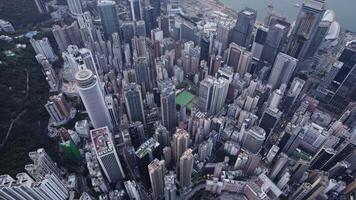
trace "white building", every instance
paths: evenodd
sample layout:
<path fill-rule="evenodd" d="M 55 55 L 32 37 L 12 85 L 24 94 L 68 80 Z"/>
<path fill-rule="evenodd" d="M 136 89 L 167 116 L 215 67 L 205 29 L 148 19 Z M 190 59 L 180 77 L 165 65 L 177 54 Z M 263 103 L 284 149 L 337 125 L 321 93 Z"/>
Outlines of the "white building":
<path fill-rule="evenodd" d="M 108 128 L 109 127 L 101 127 L 103 128 L 98 128 L 90 131 L 91 135 L 92 143 L 93 143 L 96 154 L 101 167 L 110 183 L 115 183 L 121 181 L 125 178 L 125 175 L 123 170 L 115 148 L 111 133 Z"/>
<path fill-rule="evenodd" d="M 52 62 L 56 61 L 58 58 L 55 54 L 51 46 L 47 37 L 45 37 L 40 40 L 30 39 L 30 42 L 33 48 L 36 53 L 37 54 L 41 54 L 45 56 L 46 58 Z"/>
<path fill-rule="evenodd" d="M 99 82 L 94 74 L 88 69 L 83 69 L 85 70 L 81 70 L 76 74 L 77 86 L 78 91 L 83 102 L 90 119 L 94 127 L 95 128 L 99 128 L 107 126 L 112 130 L 113 127 L 108 109 L 107 109 L 102 89 L 101 88 Z"/>
<path fill-rule="evenodd" d="M 17 181 L 8 175 L 0 175 L 0 199 L 13 200 L 25 199 L 34 200 L 45 200 L 49 199 L 54 200 L 64 200 L 68 199 L 69 195 L 69 191 L 65 184 L 54 174 L 47 174 L 41 179 L 36 181 L 29 176 L 28 174 L 24 173 L 20 173 L 16 175 Z"/>
<path fill-rule="evenodd" d="M 83 9 L 82 7 L 81 0 L 67 0 L 67 2 L 70 12 L 74 15 L 78 15 L 83 13 Z"/>

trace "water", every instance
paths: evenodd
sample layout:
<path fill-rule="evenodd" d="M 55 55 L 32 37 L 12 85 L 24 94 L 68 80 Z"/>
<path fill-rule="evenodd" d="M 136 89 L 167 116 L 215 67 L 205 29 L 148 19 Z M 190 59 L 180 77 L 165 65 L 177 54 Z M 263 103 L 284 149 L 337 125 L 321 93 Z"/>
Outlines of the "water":
<path fill-rule="evenodd" d="M 240 10 L 246 7 L 250 7 L 258 11 L 258 20 L 263 21 L 266 14 L 267 9 L 267 5 L 271 3 L 276 11 L 288 17 L 289 21 L 293 21 L 296 19 L 298 12 L 300 8 L 295 6 L 295 4 L 301 5 L 304 0 L 220 0 L 221 2 L 230 7 L 235 9 Z M 335 11 L 336 15 L 336 20 L 340 23 L 342 28 L 356 32 L 356 0 L 327 0 L 327 8 Z"/>

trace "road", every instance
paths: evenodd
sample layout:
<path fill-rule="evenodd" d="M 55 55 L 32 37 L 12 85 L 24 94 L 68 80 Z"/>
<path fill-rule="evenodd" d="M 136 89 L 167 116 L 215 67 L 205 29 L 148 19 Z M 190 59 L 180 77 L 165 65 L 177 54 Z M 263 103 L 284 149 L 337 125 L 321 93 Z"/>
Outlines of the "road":
<path fill-rule="evenodd" d="M 196 193 L 203 189 L 205 189 L 206 183 L 206 181 L 203 181 L 199 183 L 200 184 L 194 186 L 194 188 L 193 188 L 188 192 L 184 194 L 184 198 L 182 199 L 187 200 L 188 200 L 192 198 Z"/>

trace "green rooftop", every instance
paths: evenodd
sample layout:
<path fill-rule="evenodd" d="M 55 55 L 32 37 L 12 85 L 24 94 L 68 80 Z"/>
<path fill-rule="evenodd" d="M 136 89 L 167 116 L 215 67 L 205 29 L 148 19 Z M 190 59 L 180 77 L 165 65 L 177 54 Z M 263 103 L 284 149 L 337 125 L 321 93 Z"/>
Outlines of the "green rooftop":
<path fill-rule="evenodd" d="M 191 109 L 194 105 L 198 103 L 198 97 L 187 91 L 184 91 L 182 92 L 176 96 L 176 104 L 181 106 L 185 106 L 189 109 Z"/>

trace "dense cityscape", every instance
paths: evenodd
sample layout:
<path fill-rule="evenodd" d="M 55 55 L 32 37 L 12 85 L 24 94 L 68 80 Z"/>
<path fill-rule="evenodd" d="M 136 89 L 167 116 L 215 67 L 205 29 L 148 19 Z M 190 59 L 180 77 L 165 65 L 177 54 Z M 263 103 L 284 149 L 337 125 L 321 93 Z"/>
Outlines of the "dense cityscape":
<path fill-rule="evenodd" d="M 12 13 L 0 4 L 0 26 L 0 66 L 3 71 L 0 80 L 1 97 L 0 118 L 0 200 L 173 200 L 206 199 L 267 200 L 355 200 L 356 194 L 356 33 L 343 28 L 336 19 L 337 13 L 327 7 L 327 0 L 305 0 L 303 4 L 293 5 L 300 9 L 294 22 L 274 9 L 273 1 L 266 7 L 267 13 L 263 21 L 257 20 L 257 12 L 252 6 L 235 10 L 216 0 L 27 0 L 22 13 Z"/>

